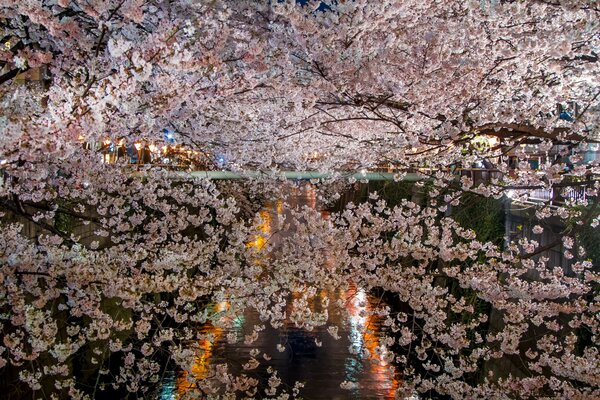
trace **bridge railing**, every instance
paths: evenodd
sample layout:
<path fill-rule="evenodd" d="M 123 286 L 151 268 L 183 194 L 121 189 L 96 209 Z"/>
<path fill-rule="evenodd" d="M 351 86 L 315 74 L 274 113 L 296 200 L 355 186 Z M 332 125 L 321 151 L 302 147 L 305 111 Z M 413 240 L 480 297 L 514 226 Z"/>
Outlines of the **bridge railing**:
<path fill-rule="evenodd" d="M 589 185 L 585 182 L 573 182 L 573 186 L 563 187 L 565 188 L 559 188 L 537 189 L 533 190 L 529 196 L 529 199 L 533 201 L 545 202 L 551 205 L 556 204 L 563 204 L 567 201 L 571 201 L 577 203 L 586 201 L 588 197 L 587 190 L 592 185 Z"/>

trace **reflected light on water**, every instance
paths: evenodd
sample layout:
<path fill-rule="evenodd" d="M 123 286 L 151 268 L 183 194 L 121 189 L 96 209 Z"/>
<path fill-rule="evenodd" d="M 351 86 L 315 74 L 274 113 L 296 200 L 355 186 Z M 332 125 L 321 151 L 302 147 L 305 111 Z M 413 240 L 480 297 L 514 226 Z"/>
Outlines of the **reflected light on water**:
<path fill-rule="evenodd" d="M 192 376 L 197 380 L 202 380 L 208 378 L 209 376 L 211 361 L 213 354 L 213 350 L 216 344 L 221 338 L 223 331 L 221 328 L 215 327 L 211 324 L 207 324 L 203 329 L 207 334 L 207 338 L 198 342 L 199 350 L 191 370 Z M 182 371 L 177 378 L 177 393 L 180 397 L 196 387 L 196 385 L 188 379 L 189 371 Z"/>
<path fill-rule="evenodd" d="M 392 365 L 385 362 L 386 352 L 381 340 L 388 332 L 376 310 L 385 304 L 379 298 L 350 282 L 348 288 L 321 289 L 317 292 L 307 293 L 305 288 L 296 287 L 290 292 L 285 310 L 287 318 L 282 327 L 277 329 L 268 326 L 258 341 L 249 346 L 243 344 L 245 335 L 251 333 L 252 327 L 262 323 L 255 311 L 247 310 L 242 314 L 230 315 L 228 302 L 214 303 L 210 311 L 212 323 L 207 323 L 199 328 L 205 339 L 197 342 L 197 352 L 191 372 L 184 371 L 166 375 L 160 398 L 167 400 L 185 398 L 187 393 L 196 386 L 187 379 L 190 372 L 196 380 L 212 379 L 215 365 L 233 360 L 232 371 L 240 373 L 236 368 L 245 363 L 251 348 L 256 348 L 260 354 L 269 354 L 267 365 L 271 365 L 280 372 L 287 385 L 293 386 L 294 381 L 298 380 L 307 382 L 302 397 L 315 399 L 326 398 L 361 398 L 394 399 L 397 390 L 403 383 Z M 257 250 L 256 257 L 267 259 L 272 255 L 264 249 L 274 231 L 281 235 L 280 216 L 288 214 L 287 203 L 279 201 L 267 205 L 261 212 L 256 234 L 246 246 Z M 317 196 L 312 186 L 304 186 L 294 190 L 295 197 L 289 199 L 290 207 L 307 205 L 317 210 Z M 306 313 L 323 316 L 323 325 L 302 325 Z M 327 331 L 327 326 L 338 326 L 340 339 L 334 340 Z M 351 390 L 341 389 L 339 385 L 344 380 L 354 384 Z M 286 351 L 282 353 L 275 351 L 276 345 L 284 343 Z M 341 300 L 345 306 L 342 312 L 334 306 Z M 333 265 L 335 261 L 326 256 L 325 263 Z M 329 217 L 328 212 L 321 212 L 324 219 Z"/>
<path fill-rule="evenodd" d="M 215 348 L 222 339 L 224 332 L 223 328 L 216 326 L 211 323 L 207 323 L 200 329 L 205 338 L 197 342 L 198 346 L 197 353 L 192 366 L 191 371 L 194 380 L 201 380 L 209 378 L 211 372 L 210 368 L 214 354 Z M 177 378 L 177 382 L 176 387 L 177 395 L 182 396 L 197 386 L 188 379 L 189 371 L 182 371 Z M 219 317 L 219 314 L 225 314 L 230 308 L 230 304 L 225 301 L 214 303 L 213 310 L 213 316 L 223 320 L 223 316 Z M 231 322 L 233 326 L 240 325 L 237 318 Z"/>
<path fill-rule="evenodd" d="M 264 210 L 259 213 L 261 223 L 258 226 L 260 233 L 254 236 L 254 240 L 245 245 L 249 248 L 254 248 L 257 250 L 262 250 L 265 246 L 272 231 L 272 216 L 270 212 L 266 210 Z"/>
<path fill-rule="evenodd" d="M 346 308 L 348 312 L 349 335 L 352 351 L 357 356 L 348 358 L 346 362 L 346 381 L 355 382 L 357 369 L 361 370 L 363 366 L 362 360 L 368 364 L 370 379 L 374 380 L 379 388 L 385 390 L 387 398 L 394 398 L 396 391 L 400 386 L 401 382 L 393 366 L 386 363 L 385 358 L 389 350 L 381 346 L 381 336 L 385 334 L 381 329 L 383 325 L 380 317 L 373 312 L 380 302 L 374 303 L 375 299 L 367 294 L 364 289 L 352 286 L 345 294 L 345 298 L 349 299 L 346 303 Z"/>

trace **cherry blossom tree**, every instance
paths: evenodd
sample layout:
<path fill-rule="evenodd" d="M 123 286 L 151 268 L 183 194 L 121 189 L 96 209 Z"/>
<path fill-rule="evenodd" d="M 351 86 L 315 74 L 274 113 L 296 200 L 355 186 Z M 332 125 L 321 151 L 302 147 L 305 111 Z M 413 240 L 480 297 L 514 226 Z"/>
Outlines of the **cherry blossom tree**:
<path fill-rule="evenodd" d="M 329 326 L 330 336 L 338 336 L 326 313 L 314 313 L 307 304 L 323 289 L 353 285 L 386 291 L 401 307 L 370 310 L 391 328 L 377 356 L 403 373 L 400 399 L 417 392 L 461 398 L 523 397 L 590 398 L 600 397 L 598 354 L 598 261 L 581 235 L 598 227 L 599 161 L 585 159 L 599 145 L 600 94 L 598 64 L 600 11 L 596 1 L 331 1 L 262 1 L 0 0 L 0 97 L 2 102 L 0 160 L 2 170 L 0 264 L 2 322 L 0 368 L 17 372 L 21 381 L 49 396 L 92 397 L 112 385 L 134 393 L 146 393 L 160 377 L 167 358 L 188 374 L 199 395 L 283 395 L 276 370 L 264 389 L 251 373 L 260 363 L 254 353 L 240 374 L 220 364 L 213 371 L 220 379 L 194 379 L 191 370 L 197 350 L 185 344 L 210 338 L 192 327 L 207 323 L 226 326 L 229 317 L 252 307 L 273 328 L 289 318 L 299 327 Z M 261 231 L 260 202 L 286 197 L 285 185 L 273 177 L 282 170 L 333 172 L 332 181 L 315 183 L 320 198 L 332 202 L 351 186 L 347 174 L 389 167 L 399 182 L 416 173 L 412 194 L 394 203 L 374 193 L 364 202 L 347 204 L 328 219 L 309 207 L 295 209 L 286 219 L 290 233 L 275 245 L 250 246 Z M 271 178 L 216 183 L 157 167 L 106 162 L 81 142 L 162 143 L 165 128 L 187 149 L 227 160 L 225 167 L 242 171 L 266 171 Z M 460 224 L 454 214 L 468 196 L 528 202 L 533 190 L 561 193 L 530 206 L 536 221 L 526 236 L 493 242 Z M 489 362 L 517 356 L 527 372 L 521 376 L 473 376 Z M 93 354 L 90 364 L 97 366 L 93 392 L 84 391 L 78 365 L 83 353 Z M 569 265 L 554 265 L 543 252 L 558 248 Z M 536 238 L 551 226 L 561 226 L 552 240 L 543 244 Z M 44 71 L 42 86 L 22 79 L 34 71 Z M 226 313 L 209 313 L 209 303 L 228 301 Z M 286 311 L 291 293 L 301 292 L 291 316 Z M 264 329 L 258 324 L 246 340 L 251 345 Z M 501 316 L 502 324 L 490 327 L 490 313 Z M 271 269 L 264 266 L 264 252 L 270 254 Z M 535 169 L 530 161 L 533 149 L 539 159 Z M 487 175 L 472 173 L 482 164 Z M 302 393 L 298 384 L 289 395 Z"/>

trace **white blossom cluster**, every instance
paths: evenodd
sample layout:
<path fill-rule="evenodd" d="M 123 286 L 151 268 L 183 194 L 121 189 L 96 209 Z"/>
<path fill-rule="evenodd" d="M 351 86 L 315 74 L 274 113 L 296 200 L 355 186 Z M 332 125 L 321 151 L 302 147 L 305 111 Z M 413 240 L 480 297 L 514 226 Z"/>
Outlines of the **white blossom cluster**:
<path fill-rule="evenodd" d="M 291 348 L 283 339 L 270 353 L 251 350 L 238 369 L 227 363 L 200 363 L 219 340 L 257 348 L 264 331 L 291 326 L 312 333 L 317 347 L 342 339 L 343 320 L 382 323 L 386 334 L 366 346 L 350 345 L 350 354 L 402 373 L 399 398 L 435 393 L 456 398 L 600 398 L 598 249 L 584 247 L 585 238 L 598 236 L 600 173 L 598 153 L 600 104 L 599 80 L 600 12 L 596 1 L 355 1 L 319 2 L 228 0 L 206 2 L 118 0 L 67 1 L 1 0 L 0 101 L 0 320 L 0 369 L 11 369 L 22 383 L 53 398 L 90 398 L 81 382 L 80 362 L 94 373 L 95 391 L 121 390 L 147 397 L 169 362 L 178 368 L 191 396 L 299 398 L 304 383 L 288 384 L 268 362 Z M 180 147 L 215 160 L 212 168 L 265 173 L 243 182 L 214 182 L 154 164 L 107 163 L 100 143 L 164 144 L 163 128 L 172 131 Z M 502 244 L 460 224 L 454 213 L 471 197 L 517 203 L 532 220 L 507 231 Z M 374 172 L 393 173 L 396 187 L 409 187 L 411 192 L 392 204 L 382 192 L 353 203 L 345 198 Z M 303 208 L 294 203 L 289 186 L 276 177 L 281 171 L 325 174 L 328 180 L 312 179 L 315 195 Z M 518 358 L 527 374 L 503 376 L 484 366 Z M 260 319 L 246 334 L 223 334 L 249 309 Z M 385 291 L 397 304 L 373 307 L 358 297 L 360 291 Z M 353 394 L 361 387 L 350 379 L 335 384 Z M 264 203 L 287 210 L 274 216 L 259 210 Z M 316 203 L 339 207 L 325 216 Z M 367 328 L 354 332 L 365 341 L 373 333 Z M 349 297 L 328 296 L 334 289 L 354 294 Z M 269 375 L 262 382 L 254 374 L 260 369 Z"/>

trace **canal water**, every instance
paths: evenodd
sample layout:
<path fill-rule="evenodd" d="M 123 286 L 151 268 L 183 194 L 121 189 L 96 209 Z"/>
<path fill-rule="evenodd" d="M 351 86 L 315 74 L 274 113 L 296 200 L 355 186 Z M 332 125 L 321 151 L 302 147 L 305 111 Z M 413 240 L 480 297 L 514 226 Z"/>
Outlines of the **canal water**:
<path fill-rule="evenodd" d="M 223 313 L 224 318 L 233 318 L 226 323 L 212 324 L 208 323 L 197 327 L 207 339 L 189 345 L 195 347 L 196 355 L 191 371 L 195 379 L 214 382 L 218 388 L 218 378 L 215 367 L 221 364 L 228 364 L 228 373 L 243 373 L 257 380 L 259 390 L 247 397 L 262 398 L 271 397 L 265 390 L 275 370 L 281 382 L 277 392 L 285 391 L 304 399 L 394 399 L 396 391 L 402 386 L 401 377 L 382 352 L 382 340 L 388 332 L 382 317 L 376 311 L 386 306 L 380 294 L 371 293 L 349 281 L 346 288 L 330 288 L 310 297 L 309 307 L 313 313 L 328 313 L 329 323 L 316 327 L 300 328 L 290 320 L 295 301 L 302 301 L 304 293 L 292 292 L 286 306 L 287 318 L 282 326 L 276 329 L 260 321 L 258 313 L 252 310 L 246 310 L 232 317 L 227 314 L 229 303 L 223 302 L 210 305 L 214 314 Z M 260 213 L 261 219 L 260 233 L 250 245 L 265 253 L 264 258 L 276 257 L 277 241 L 286 235 L 286 230 L 292 230 L 297 228 L 279 226 L 282 214 L 288 214 L 293 208 L 307 206 L 319 211 L 320 206 L 315 191 L 310 184 L 293 187 L 290 197 L 285 200 L 267 204 Z M 161 400 L 186 399 L 194 386 L 186 371 L 170 371 L 165 374 L 159 394 Z M 253 343 L 248 344 L 246 339 L 253 334 L 256 325 L 265 327 Z M 244 368 L 251 359 L 260 360 L 260 365 L 250 370 Z M 327 211 L 321 211 L 322 218 L 328 218 Z M 331 330 L 332 325 L 340 327 L 337 332 Z M 333 304 L 345 304 L 341 310 Z"/>

